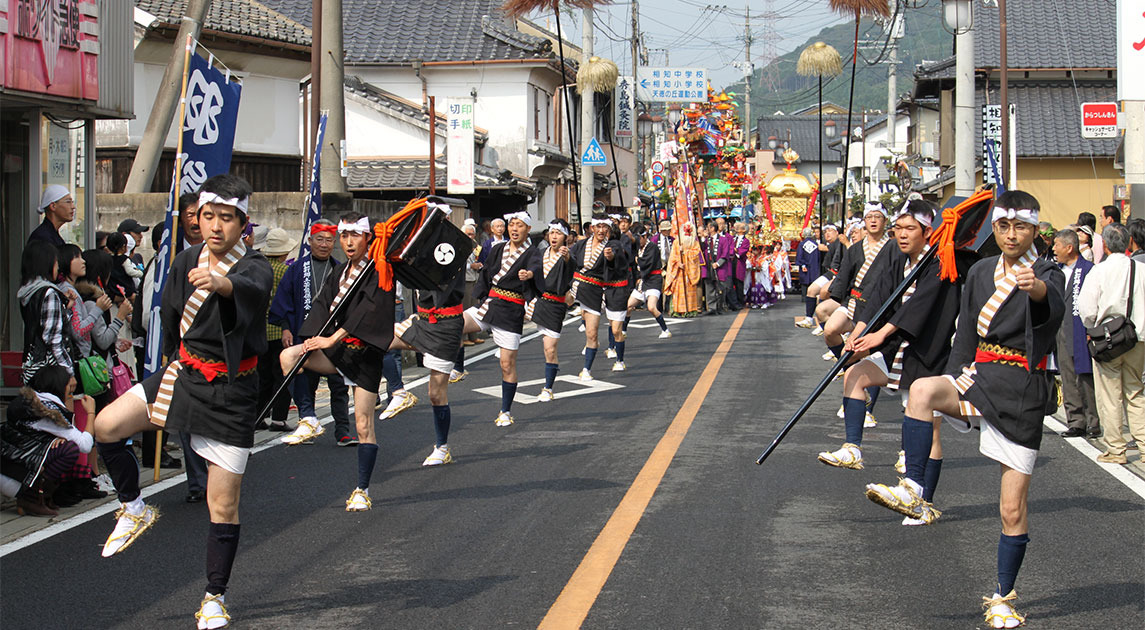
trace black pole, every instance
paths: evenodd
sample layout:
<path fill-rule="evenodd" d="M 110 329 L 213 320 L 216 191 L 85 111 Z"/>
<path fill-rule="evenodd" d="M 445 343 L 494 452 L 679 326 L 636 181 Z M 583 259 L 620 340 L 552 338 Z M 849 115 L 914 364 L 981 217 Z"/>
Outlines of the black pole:
<path fill-rule="evenodd" d="M 847 113 L 847 123 L 844 150 L 844 178 L 842 198 L 844 210 L 842 216 L 846 218 L 847 198 L 849 175 L 849 157 L 850 145 L 852 141 L 851 132 L 853 100 L 856 76 L 857 60 L 857 43 L 858 39 L 860 22 L 858 13 L 856 13 L 855 24 L 854 44 L 852 62 L 852 66 Z"/>
<path fill-rule="evenodd" d="M 817 399 L 825 390 L 835 377 L 847 364 L 853 355 L 853 351 L 845 351 L 808 397 L 756 461 L 757 464 L 762 464 L 791 430 L 798 421 L 803 417 Z M 932 247 L 923 255 L 915 266 L 896 288 L 890 297 L 881 306 L 862 333 L 854 339 L 862 338 L 867 332 L 878 329 L 882 325 L 887 313 L 893 304 L 900 300 L 907 289 L 926 266 L 938 253 L 938 247 Z"/>
<path fill-rule="evenodd" d="M 818 161 L 819 169 L 819 215 L 820 243 L 824 237 L 823 229 L 824 223 L 824 205 L 823 182 L 823 135 L 824 131 L 823 126 L 823 113 L 822 109 L 823 105 L 822 90 L 822 74 L 818 74 L 818 92 L 819 106 L 818 110 L 819 126 L 819 157 Z"/>
<path fill-rule="evenodd" d="M 608 134 L 611 155 L 613 166 L 613 174 L 616 184 L 617 192 L 620 206 L 624 207 L 624 203 L 622 193 L 621 184 L 618 172 L 618 165 L 615 152 L 615 142 L 611 125 L 606 130 Z M 609 102 L 612 106 L 612 97 L 610 97 Z M 639 192 L 637 191 L 637 197 Z"/>
<path fill-rule="evenodd" d="M 355 281 L 350 287 L 344 297 L 334 308 L 329 315 L 328 319 L 319 332 L 317 336 L 325 335 L 337 316 L 341 313 L 344 307 L 349 303 L 351 298 L 361 286 L 368 274 L 368 270 L 363 270 Z M 275 401 L 283 392 L 309 356 L 310 352 L 305 350 L 300 356 L 292 368 L 284 374 L 284 378 L 273 395 L 257 417 L 261 419 L 269 412 Z"/>
<path fill-rule="evenodd" d="M 579 179 L 576 156 L 576 144 L 574 140 L 572 121 L 571 100 L 568 94 L 568 85 L 564 82 L 566 67 L 563 49 L 563 40 L 559 8 L 555 13 L 558 42 L 558 52 L 561 63 L 562 77 L 562 92 L 564 96 L 566 123 L 569 138 L 575 194 L 574 198 L 577 210 L 576 225 L 579 229 L 579 224 L 583 220 L 579 188 Z"/>

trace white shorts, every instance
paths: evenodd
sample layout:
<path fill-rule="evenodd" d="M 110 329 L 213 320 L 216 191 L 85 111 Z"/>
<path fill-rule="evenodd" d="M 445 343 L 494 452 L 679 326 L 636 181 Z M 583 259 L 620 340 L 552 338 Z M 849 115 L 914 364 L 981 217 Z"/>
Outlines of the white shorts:
<path fill-rule="evenodd" d="M 478 317 L 478 307 L 471 307 L 465 311 L 478 325 L 482 332 L 492 332 L 492 336 L 495 343 L 498 347 L 508 350 L 515 350 L 519 349 L 521 334 L 508 331 L 486 323 Z"/>
<path fill-rule="evenodd" d="M 632 292 L 630 299 L 635 299 L 637 302 L 644 303 L 654 298 L 659 299 L 661 292 L 657 289 L 638 290 L 638 289 Z"/>
<path fill-rule="evenodd" d="M 809 285 L 809 289 L 813 290 L 817 293 L 819 291 L 830 282 L 830 279 L 824 276 L 819 276 L 816 280 Z"/>
<path fill-rule="evenodd" d="M 455 366 L 455 361 L 443 359 L 430 354 L 423 354 L 423 365 L 428 369 L 449 375 Z"/>
<path fill-rule="evenodd" d="M 191 434 L 191 446 L 196 454 L 234 474 L 241 475 L 245 473 L 245 469 L 251 450 L 250 448 L 232 446 L 213 439 L 197 435 Z M 133 395 L 146 404 L 148 404 L 142 383 L 136 383 L 127 393 Z"/>
<path fill-rule="evenodd" d="M 561 333 L 557 331 L 554 331 L 543 326 L 537 325 L 537 329 L 543 336 L 555 339 L 559 339 L 561 337 Z"/>
<path fill-rule="evenodd" d="M 616 311 L 609 309 L 605 308 L 605 315 L 608 320 L 614 322 L 624 322 L 628 315 L 627 310 Z"/>
<path fill-rule="evenodd" d="M 976 427 L 980 429 L 980 439 L 979 450 L 981 454 L 1026 475 L 1032 475 L 1038 451 L 1020 445 L 1010 440 L 987 421 L 983 421 L 983 417 L 978 415 L 971 415 L 964 418 L 956 417 L 945 414 L 939 414 L 959 432 L 966 433 Z M 954 377 L 947 375 L 943 375 L 953 383 Z"/>
<path fill-rule="evenodd" d="M 868 362 L 878 368 L 883 375 L 885 377 L 889 380 L 890 375 L 886 360 L 881 352 L 876 352 L 869 355 L 860 360 L 860 362 Z"/>
<path fill-rule="evenodd" d="M 582 313 L 588 313 L 593 315 L 599 317 L 601 314 L 599 310 L 594 310 L 582 305 L 579 307 Z"/>

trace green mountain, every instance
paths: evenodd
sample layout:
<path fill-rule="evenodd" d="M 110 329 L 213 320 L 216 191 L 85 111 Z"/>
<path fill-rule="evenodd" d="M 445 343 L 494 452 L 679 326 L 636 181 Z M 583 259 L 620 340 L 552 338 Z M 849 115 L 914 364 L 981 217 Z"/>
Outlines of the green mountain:
<path fill-rule="evenodd" d="M 835 47 L 843 58 L 843 73 L 832 79 L 824 79 L 823 99 L 846 109 L 852 67 L 849 62 L 853 47 L 854 25 L 852 21 L 825 28 L 794 50 L 775 59 L 765 68 L 757 68 L 752 78 L 752 118 L 780 111 L 790 113 L 818 102 L 817 78 L 797 75 L 796 65 L 800 52 L 807 46 L 821 40 Z M 944 30 L 941 20 L 941 2 L 932 1 L 920 8 L 906 9 L 904 35 L 899 42 L 896 90 L 900 95 L 913 89 L 913 72 L 918 63 L 948 58 L 953 53 L 953 35 Z M 860 50 L 856 75 L 853 110 L 857 113 L 865 109 L 885 110 L 887 102 L 888 65 L 868 65 L 867 60 L 874 61 L 879 58 L 886 40 L 881 27 L 872 21 L 865 19 L 860 23 L 860 40 L 877 40 L 878 46 Z M 736 94 L 742 108 L 745 82 L 739 81 L 724 88 Z M 771 77 L 774 88 L 764 81 L 765 76 Z"/>

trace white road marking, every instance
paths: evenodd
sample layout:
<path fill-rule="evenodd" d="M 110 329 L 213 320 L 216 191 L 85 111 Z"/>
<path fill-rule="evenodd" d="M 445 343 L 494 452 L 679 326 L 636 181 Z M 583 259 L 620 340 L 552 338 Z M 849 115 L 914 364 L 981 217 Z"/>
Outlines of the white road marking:
<path fill-rule="evenodd" d="M 1095 461 L 1096 457 L 1102 454 L 1102 451 L 1096 448 L 1083 437 L 1062 438 L 1068 443 L 1094 463 L 1141 497 L 1145 499 L 1145 480 L 1139 477 L 1120 464 L 1108 464 Z M 1044 419 L 1044 425 L 1056 433 L 1067 431 L 1067 426 L 1047 415 Z M 1138 448 L 1145 448 L 1145 445 L 1138 444 Z"/>
<path fill-rule="evenodd" d="M 624 388 L 624 385 L 602 381 L 598 379 L 586 382 L 580 380 L 578 376 L 566 375 L 556 377 L 556 381 L 579 386 L 579 388 L 567 391 L 559 391 L 554 394 L 554 399 L 565 399 L 577 396 Z M 541 378 L 518 383 L 518 390 L 514 398 L 514 403 L 529 405 L 540 401 L 536 395 L 525 394 L 521 393 L 520 388 L 530 388 L 544 383 L 545 379 Z M 496 398 L 501 398 L 501 385 L 477 388 L 471 391 Z"/>
<path fill-rule="evenodd" d="M 659 328 L 659 325 L 654 318 L 644 318 L 639 320 L 634 319 L 629 322 L 629 328 L 643 329 L 648 328 Z M 680 318 L 669 318 L 665 317 L 665 323 L 669 326 L 684 323 L 691 323 L 695 321 L 694 319 Z"/>

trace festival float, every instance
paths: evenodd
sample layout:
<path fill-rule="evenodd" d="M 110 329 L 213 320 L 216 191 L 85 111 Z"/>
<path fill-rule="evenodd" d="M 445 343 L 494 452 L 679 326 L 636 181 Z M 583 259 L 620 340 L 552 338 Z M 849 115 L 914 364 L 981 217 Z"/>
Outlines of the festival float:
<path fill-rule="evenodd" d="M 733 94 L 722 92 L 717 93 L 709 87 L 707 101 L 682 110 L 683 116 L 677 128 L 677 137 L 695 180 L 703 183 L 701 203 L 704 218 L 727 216 L 738 218 L 751 218 L 743 216 L 743 199 L 750 189 L 751 179 L 747 167 L 747 149 L 744 144 L 744 135 Z"/>
<path fill-rule="evenodd" d="M 766 183 L 762 175 L 759 181 L 766 225 L 770 231 L 778 233 L 782 239 L 788 242 L 788 249 L 794 252 L 794 246 L 801 238 L 802 230 L 810 225 L 819 192 L 819 183 L 797 173 L 793 165 L 800 157 L 793 149 L 787 148 L 782 155 L 787 165 L 783 171 L 773 176 Z"/>

